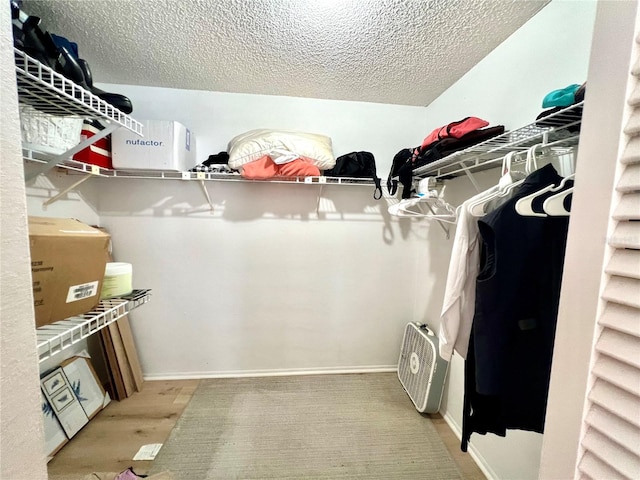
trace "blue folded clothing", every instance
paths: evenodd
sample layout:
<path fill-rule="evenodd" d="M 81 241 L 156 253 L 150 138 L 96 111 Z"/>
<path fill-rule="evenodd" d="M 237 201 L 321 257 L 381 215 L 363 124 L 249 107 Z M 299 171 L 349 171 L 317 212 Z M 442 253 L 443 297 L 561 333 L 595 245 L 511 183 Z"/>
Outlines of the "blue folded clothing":
<path fill-rule="evenodd" d="M 577 84 L 573 84 L 564 88 L 552 91 L 545 96 L 542 103 L 542 108 L 561 107 L 567 107 L 575 103 L 575 93 L 581 86 Z"/>
<path fill-rule="evenodd" d="M 77 43 L 71 41 L 64 37 L 53 34 L 51 34 L 51 38 L 52 37 L 56 46 L 60 48 L 62 47 L 66 48 L 71 55 L 77 60 L 79 58 L 78 47 Z"/>

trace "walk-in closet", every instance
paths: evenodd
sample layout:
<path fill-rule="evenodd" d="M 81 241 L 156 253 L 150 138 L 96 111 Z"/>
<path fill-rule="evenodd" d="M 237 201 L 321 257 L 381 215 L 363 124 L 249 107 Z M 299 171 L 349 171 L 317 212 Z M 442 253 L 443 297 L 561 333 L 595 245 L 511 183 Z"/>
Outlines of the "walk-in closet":
<path fill-rule="evenodd" d="M 0 323 L 0 480 L 87 480 L 270 478 L 400 478 L 497 480 L 640 478 L 640 152 L 639 147 L 640 14 L 637 0 L 354 1 L 28 0 L 5 2 L 1 17 L 1 111 L 2 319 Z M 59 312 L 90 302 L 88 309 L 44 321 L 39 294 L 48 273 L 72 263 L 92 269 L 70 240 L 55 244 L 49 231 L 56 221 L 63 235 L 90 236 L 108 266 L 104 282 L 73 281 Z M 39 119 L 45 114 L 62 130 L 77 128 L 77 138 L 60 150 L 61 133 L 45 148 Z M 108 269 L 117 267 L 131 285 L 109 284 L 126 294 L 106 294 Z M 172 141 L 176 149 L 163 168 L 160 147 Z M 33 253 L 37 250 L 59 262 L 52 268 Z M 427 368 L 428 380 L 415 380 Z"/>

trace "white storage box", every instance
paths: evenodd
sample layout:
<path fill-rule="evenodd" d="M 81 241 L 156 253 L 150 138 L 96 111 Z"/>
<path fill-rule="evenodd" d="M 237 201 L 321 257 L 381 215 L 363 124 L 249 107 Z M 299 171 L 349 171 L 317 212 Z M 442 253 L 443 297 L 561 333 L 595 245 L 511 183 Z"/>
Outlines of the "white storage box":
<path fill-rule="evenodd" d="M 23 146 L 32 150 L 56 155 L 61 154 L 74 147 L 81 141 L 82 118 L 68 117 L 60 117 L 41 112 L 28 105 L 20 105 L 21 130 Z"/>
<path fill-rule="evenodd" d="M 112 135 L 112 165 L 116 169 L 188 171 L 197 164 L 195 135 L 183 125 L 175 121 L 153 120 L 140 121 L 143 125 L 143 138 L 124 128 L 116 129 Z"/>

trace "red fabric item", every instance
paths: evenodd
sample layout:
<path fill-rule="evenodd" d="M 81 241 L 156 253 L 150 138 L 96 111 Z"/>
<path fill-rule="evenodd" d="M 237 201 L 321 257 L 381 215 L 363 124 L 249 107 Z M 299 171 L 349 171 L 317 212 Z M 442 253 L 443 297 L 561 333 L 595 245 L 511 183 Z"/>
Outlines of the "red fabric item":
<path fill-rule="evenodd" d="M 315 165 L 300 158 L 287 163 L 279 165 L 278 173 L 277 175 L 281 177 L 297 177 L 316 176 L 320 176 L 320 171 Z"/>
<path fill-rule="evenodd" d="M 486 121 L 477 117 L 466 117 L 465 119 L 443 126 L 432 131 L 423 141 L 421 145 L 421 149 L 427 148 L 437 141 L 448 137 L 459 138 L 470 132 L 483 128 L 490 124 Z"/>
<path fill-rule="evenodd" d="M 260 180 L 264 180 L 276 177 L 295 177 L 320 176 L 320 172 L 318 168 L 308 160 L 303 158 L 299 158 L 285 164 L 277 165 L 267 154 L 254 161 L 243 165 L 241 171 L 241 176 L 248 179 Z"/>
<path fill-rule="evenodd" d="M 275 177 L 278 172 L 278 167 L 268 155 L 265 155 L 256 160 L 243 165 L 241 169 L 241 176 L 248 179 L 254 179 L 258 180 L 263 179 L 269 179 Z"/>

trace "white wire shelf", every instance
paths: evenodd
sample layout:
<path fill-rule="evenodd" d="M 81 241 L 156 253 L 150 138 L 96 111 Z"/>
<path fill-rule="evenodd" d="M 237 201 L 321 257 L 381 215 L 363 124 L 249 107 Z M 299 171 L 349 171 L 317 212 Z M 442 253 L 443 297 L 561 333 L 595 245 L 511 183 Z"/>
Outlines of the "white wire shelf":
<path fill-rule="evenodd" d="M 59 116 L 100 118 L 111 121 L 142 136 L 142 124 L 90 92 L 14 47 L 14 52 L 19 102 L 32 106 L 41 112 Z"/>
<path fill-rule="evenodd" d="M 95 333 L 129 313 L 133 309 L 150 301 L 150 289 L 135 290 L 129 295 L 122 297 L 102 300 L 96 308 L 85 314 L 56 322 L 36 329 L 39 360 L 41 362 L 66 349 L 83 339 Z"/>
<path fill-rule="evenodd" d="M 77 173 L 91 174 L 102 177 L 137 179 L 172 180 L 193 180 L 235 182 L 299 184 L 315 184 L 360 185 L 371 186 L 375 184 L 371 178 L 335 177 L 320 176 L 306 177 L 278 177 L 270 179 L 260 180 L 247 179 L 236 173 L 190 172 L 167 171 L 159 170 L 135 170 L 109 169 L 73 160 L 63 160 L 55 166 Z M 46 162 L 49 157 L 44 153 L 23 148 L 23 156 L 25 160 L 40 163 Z"/>
<path fill-rule="evenodd" d="M 468 172 L 479 171 L 499 166 L 501 158 L 509 152 L 514 151 L 525 151 L 535 144 L 550 144 L 575 145 L 579 141 L 578 126 L 581 122 L 583 102 L 580 102 L 523 127 L 510 131 L 478 144 L 452 154 L 442 159 L 420 167 L 413 171 L 414 178 L 422 178 L 432 176 L 438 178 L 451 178 L 463 175 Z"/>

